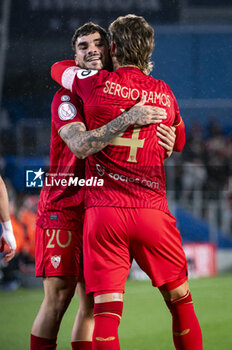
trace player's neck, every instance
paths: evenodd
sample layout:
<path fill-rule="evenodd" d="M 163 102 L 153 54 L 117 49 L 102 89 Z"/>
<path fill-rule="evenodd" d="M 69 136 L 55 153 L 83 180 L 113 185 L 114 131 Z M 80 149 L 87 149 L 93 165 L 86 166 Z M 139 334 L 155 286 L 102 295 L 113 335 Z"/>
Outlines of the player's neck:
<path fill-rule="evenodd" d="M 113 62 L 113 69 L 114 71 L 120 68 L 125 67 L 132 67 L 140 69 L 135 65 L 131 64 L 125 65 L 120 65 L 118 61 L 116 60 L 114 61 Z"/>
<path fill-rule="evenodd" d="M 116 58 L 117 57 L 112 57 L 113 70 L 115 71 L 116 70 L 120 68 L 120 65 Z"/>

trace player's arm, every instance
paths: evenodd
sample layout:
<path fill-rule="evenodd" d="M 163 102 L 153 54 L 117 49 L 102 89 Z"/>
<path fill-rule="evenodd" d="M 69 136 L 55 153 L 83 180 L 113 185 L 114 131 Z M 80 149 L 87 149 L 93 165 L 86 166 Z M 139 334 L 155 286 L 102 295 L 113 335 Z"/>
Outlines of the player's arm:
<path fill-rule="evenodd" d="M 70 149 L 78 158 L 83 159 L 98 152 L 111 143 L 114 138 L 124 131 L 131 125 L 139 125 L 141 126 L 153 123 L 159 123 L 166 118 L 166 111 L 160 108 L 149 106 L 144 106 L 145 98 L 143 98 L 140 102 L 135 105 L 128 111 L 124 112 L 118 117 L 101 127 L 90 131 L 87 131 L 84 123 L 71 123 L 64 126 L 60 129 L 59 133 L 61 137 Z"/>
<path fill-rule="evenodd" d="M 51 66 L 51 76 L 54 80 L 65 88 L 69 90 L 71 90 L 74 79 L 77 71 L 81 69 L 76 66 L 76 64 L 74 60 L 65 60 L 63 61 L 57 62 Z"/>
<path fill-rule="evenodd" d="M 176 99 L 175 96 L 168 85 L 166 84 L 167 89 L 168 87 L 168 92 L 170 95 L 173 101 L 174 106 L 175 116 L 174 122 L 172 126 L 175 127 L 175 133 L 176 137 L 174 147 L 173 146 L 173 151 L 179 152 L 183 150 L 185 143 L 185 126 L 180 114 L 179 107 Z"/>
<path fill-rule="evenodd" d="M 71 90 L 73 82 L 78 70 L 75 66 L 75 61 L 62 61 L 54 64 L 51 69 L 51 74 L 52 78 L 67 89 Z M 161 144 L 166 150 L 166 157 L 170 157 L 174 146 L 173 142 L 175 142 L 174 129 L 164 130 L 161 126 L 161 131 L 162 137 Z M 67 141 L 67 134 L 66 136 L 65 131 L 68 131 L 68 140 L 72 129 L 77 129 L 81 127 L 76 125 L 77 126 L 71 126 L 69 131 L 67 126 L 64 131 L 64 133 L 61 134 L 60 135 L 67 144 L 69 144 L 69 148 L 72 150 L 73 147 Z M 129 125 L 122 129 L 113 135 L 109 133 L 110 140 L 119 134 L 126 129 Z M 108 140 L 108 143 L 104 144 L 104 147 L 99 145 L 99 151 L 110 143 Z M 181 151 L 179 144 L 178 143 L 175 151 Z M 89 135 L 90 139 L 92 137 L 96 138 L 97 134 L 93 135 Z M 71 139 L 73 140 L 76 138 L 71 135 Z M 97 152 L 88 153 L 86 156 Z M 145 125 L 142 121 L 142 123 L 138 125 Z M 91 74 L 95 74 L 94 70 Z M 104 132 L 102 129 L 100 132 Z M 105 130 L 106 133 L 109 130 Z M 73 152 L 76 154 L 77 156 L 77 152 Z M 103 137 L 107 136 L 105 134 Z M 80 142 L 82 139 L 80 137 Z M 83 143 L 86 145 L 86 142 Z"/>
<path fill-rule="evenodd" d="M 177 152 L 179 152 L 183 150 L 185 143 L 186 139 L 185 134 L 185 125 L 182 119 L 183 118 L 181 118 L 179 123 L 175 124 L 174 123 L 176 138 L 173 150 Z"/>
<path fill-rule="evenodd" d="M 170 127 L 162 123 L 157 126 L 157 136 L 159 137 L 158 144 L 162 146 L 165 150 L 166 151 L 165 158 L 169 158 L 171 155 L 174 149 L 176 137 L 175 131 L 176 131 L 175 127 L 173 126 Z"/>
<path fill-rule="evenodd" d="M 8 262 L 9 261 L 14 257 L 16 248 L 16 243 L 10 218 L 8 196 L 5 184 L 3 180 L 0 175 L 0 221 L 2 228 L 2 234 L 0 242 L 0 252 L 4 251 L 5 252 L 5 256 L 4 261 Z M 9 250 L 4 250 L 4 246 L 6 243 L 9 247 Z"/>
<path fill-rule="evenodd" d="M 170 157 L 173 151 L 180 152 L 184 148 L 185 142 L 185 126 L 183 121 L 181 118 L 181 122 L 178 125 L 170 127 L 164 124 L 160 124 L 157 128 L 157 136 L 161 139 L 157 142 L 166 150 L 166 158 Z"/>
<path fill-rule="evenodd" d="M 101 75 L 109 74 L 109 72 L 103 70 L 99 72 L 98 70 L 82 69 L 76 66 L 75 61 L 69 60 L 61 61 L 54 64 L 51 68 L 51 77 L 60 84 L 60 85 L 81 97 L 84 103 L 92 93 L 93 85 L 96 79 L 98 79 L 98 74 L 103 74 Z"/>
<path fill-rule="evenodd" d="M 171 95 L 172 93 L 174 104 L 175 114 L 175 118 L 173 126 L 175 127 L 175 131 L 176 137 L 175 144 L 173 150 L 177 152 L 179 152 L 183 150 L 185 143 L 185 127 L 184 123 L 180 114 L 179 107 L 178 105 L 175 97 L 171 90 L 170 91 Z"/>

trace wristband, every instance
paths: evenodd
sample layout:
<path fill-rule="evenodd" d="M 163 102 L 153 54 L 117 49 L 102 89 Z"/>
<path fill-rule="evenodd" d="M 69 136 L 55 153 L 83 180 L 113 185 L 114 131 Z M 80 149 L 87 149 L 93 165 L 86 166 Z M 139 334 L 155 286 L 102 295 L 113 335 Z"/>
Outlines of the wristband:
<path fill-rule="evenodd" d="M 2 230 L 2 236 L 5 241 L 9 247 L 11 249 L 15 250 L 16 248 L 16 241 L 13 232 L 12 223 L 11 225 L 11 220 L 5 222 L 1 222 Z"/>

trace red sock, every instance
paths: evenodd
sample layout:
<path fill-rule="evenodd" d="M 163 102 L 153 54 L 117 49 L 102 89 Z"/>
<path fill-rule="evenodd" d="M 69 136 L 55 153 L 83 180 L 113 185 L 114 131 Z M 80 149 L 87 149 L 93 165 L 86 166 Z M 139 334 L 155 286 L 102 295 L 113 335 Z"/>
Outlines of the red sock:
<path fill-rule="evenodd" d="M 121 301 L 114 301 L 116 302 L 99 303 L 94 305 L 94 310 L 95 326 L 93 336 L 93 350 L 120 350 L 120 346 L 118 336 L 118 327 L 120 322 L 121 314 L 122 316 L 123 302 Z"/>
<path fill-rule="evenodd" d="M 57 339 L 48 339 L 35 336 L 31 334 L 31 337 L 30 350 L 56 350 L 56 345 L 57 347 L 56 340 Z"/>
<path fill-rule="evenodd" d="M 92 342 L 88 341 L 74 341 L 76 342 L 71 342 L 72 348 L 72 350 L 92 350 Z"/>
<path fill-rule="evenodd" d="M 173 338 L 176 350 L 202 350 L 203 347 L 202 342 L 202 336 L 200 326 L 193 307 L 193 304 L 190 292 L 188 291 L 184 297 L 179 298 L 172 301 L 166 302 L 172 314 L 173 322 Z"/>

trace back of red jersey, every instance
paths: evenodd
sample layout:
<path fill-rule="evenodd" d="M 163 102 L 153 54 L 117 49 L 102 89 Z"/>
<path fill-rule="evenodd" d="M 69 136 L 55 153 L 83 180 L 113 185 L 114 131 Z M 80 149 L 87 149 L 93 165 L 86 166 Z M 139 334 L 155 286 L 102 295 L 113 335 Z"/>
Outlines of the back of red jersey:
<path fill-rule="evenodd" d="M 37 224 L 44 228 L 65 228 L 70 229 L 74 228 L 78 219 L 82 214 L 83 206 L 83 194 L 82 187 L 78 187 L 78 182 L 70 182 L 70 179 L 85 179 L 84 161 L 77 158 L 70 150 L 66 144 L 59 135 L 60 129 L 64 126 L 71 123 L 84 122 L 83 115 L 82 101 L 75 95 L 62 87 L 54 96 L 51 107 L 51 132 L 50 155 L 50 167 L 49 171 L 46 175 L 43 188 L 41 192 L 39 202 L 37 214 Z"/>
<path fill-rule="evenodd" d="M 164 162 L 165 151 L 158 143 L 156 132 L 157 124 L 141 127 L 130 126 L 125 133 L 115 138 L 111 144 L 102 151 L 88 158 L 86 164 L 86 173 L 87 177 L 100 175 L 104 180 L 104 189 L 92 188 L 87 190 L 86 205 L 93 206 L 147 207 L 168 211 L 166 198 Z M 73 83 L 72 90 L 83 98 L 86 122 L 89 129 L 94 129 L 105 124 L 132 106 L 145 94 L 147 104 L 163 108 L 167 111 L 167 119 L 163 122 L 169 126 L 179 123 L 181 119 L 176 100 L 168 85 L 144 74 L 137 67 L 122 67 L 112 73 L 102 71 L 97 73 L 93 71 L 79 71 Z"/>

